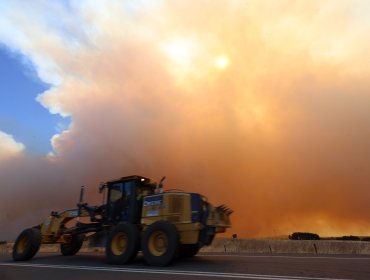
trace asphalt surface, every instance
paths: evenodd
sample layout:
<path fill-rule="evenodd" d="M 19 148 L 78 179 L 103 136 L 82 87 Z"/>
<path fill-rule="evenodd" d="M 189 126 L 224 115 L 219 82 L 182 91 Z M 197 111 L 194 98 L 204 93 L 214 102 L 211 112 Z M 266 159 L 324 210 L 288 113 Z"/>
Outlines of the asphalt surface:
<path fill-rule="evenodd" d="M 106 264 L 104 253 L 81 253 L 75 256 L 62 256 L 57 253 L 40 253 L 31 260 L 26 262 L 13 262 L 10 254 L 0 255 L 0 280 L 45 279 L 57 280 L 62 279 L 87 279 L 92 280 L 105 279 L 109 280 L 126 279 L 140 280 L 177 279 L 205 280 L 212 279 L 246 279 L 275 280 L 279 279 L 296 280 L 309 279 L 313 280 L 334 279 L 370 279 L 370 255 L 309 255 L 305 254 L 273 255 L 260 254 L 256 255 L 244 254 L 200 254 L 190 259 L 179 260 L 172 265 L 164 268 L 152 267 L 145 265 L 140 254 L 132 264 L 119 266 Z"/>

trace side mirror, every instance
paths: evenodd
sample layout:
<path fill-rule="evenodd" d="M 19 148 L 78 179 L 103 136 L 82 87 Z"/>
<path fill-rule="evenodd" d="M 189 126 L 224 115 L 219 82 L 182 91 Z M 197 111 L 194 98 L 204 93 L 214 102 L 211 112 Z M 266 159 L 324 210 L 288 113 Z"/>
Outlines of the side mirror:
<path fill-rule="evenodd" d="M 163 191 L 163 183 L 166 178 L 166 176 L 162 177 L 162 178 L 159 183 L 158 186 L 159 193 L 162 193 Z"/>

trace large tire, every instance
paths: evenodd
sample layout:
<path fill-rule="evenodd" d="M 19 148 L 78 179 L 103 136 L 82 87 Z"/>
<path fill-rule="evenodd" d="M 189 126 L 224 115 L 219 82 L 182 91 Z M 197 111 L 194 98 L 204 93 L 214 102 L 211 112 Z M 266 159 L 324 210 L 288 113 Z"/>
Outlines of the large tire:
<path fill-rule="evenodd" d="M 182 258 L 189 258 L 193 257 L 199 252 L 200 248 L 198 246 L 194 245 L 184 245 L 180 247 L 179 253 L 179 257 Z"/>
<path fill-rule="evenodd" d="M 28 228 L 21 232 L 21 233 L 17 238 L 14 244 L 13 249 L 13 259 L 16 261 L 25 261 L 30 259 L 35 256 L 39 249 L 41 244 L 42 238 L 41 231 L 37 228 Z"/>
<path fill-rule="evenodd" d="M 144 259 L 147 264 L 154 266 L 165 266 L 170 264 L 176 257 L 178 253 L 179 245 L 179 236 L 176 227 L 172 224 L 166 221 L 157 221 L 149 226 L 148 228 L 144 233 L 141 246 L 144 255 Z"/>
<path fill-rule="evenodd" d="M 84 239 L 84 235 L 72 235 L 72 238 L 70 243 L 62 244 L 60 246 L 60 250 L 63 256 L 71 256 L 76 254 L 81 248 L 83 244 Z"/>
<path fill-rule="evenodd" d="M 140 233 L 138 229 L 135 225 L 131 224 L 122 224 L 117 225 L 110 233 L 107 240 L 105 252 L 108 263 L 113 264 L 124 264 L 128 263 L 132 261 L 136 258 L 139 248 L 140 242 Z"/>

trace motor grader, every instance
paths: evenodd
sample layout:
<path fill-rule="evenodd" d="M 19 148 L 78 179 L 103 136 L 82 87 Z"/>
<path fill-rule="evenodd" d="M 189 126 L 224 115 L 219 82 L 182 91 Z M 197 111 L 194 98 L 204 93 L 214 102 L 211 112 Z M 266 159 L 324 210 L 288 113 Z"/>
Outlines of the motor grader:
<path fill-rule="evenodd" d="M 84 189 L 81 187 L 80 198 L 76 208 L 57 213 L 53 211 L 41 224 L 24 230 L 15 241 L 13 249 L 13 260 L 18 261 L 25 261 L 31 259 L 38 251 L 41 244 L 59 244 L 62 255 L 75 255 L 81 248 L 84 240 L 88 240 L 92 244 L 104 246 L 107 262 L 113 264 L 125 264 L 135 259 L 139 251 L 141 251 L 145 262 L 150 265 L 157 266 L 166 266 L 179 257 L 191 257 L 197 254 L 200 248 L 211 244 L 216 234 L 221 233 L 231 226 L 229 216 L 233 211 L 223 205 L 215 207 L 210 204 L 205 197 L 198 193 L 186 192 L 177 189 L 163 191 L 163 177 L 159 184 L 148 178 L 137 175 L 124 177 L 100 184 L 99 191 L 103 194 L 104 204 L 97 206 L 91 206 L 83 202 Z"/>

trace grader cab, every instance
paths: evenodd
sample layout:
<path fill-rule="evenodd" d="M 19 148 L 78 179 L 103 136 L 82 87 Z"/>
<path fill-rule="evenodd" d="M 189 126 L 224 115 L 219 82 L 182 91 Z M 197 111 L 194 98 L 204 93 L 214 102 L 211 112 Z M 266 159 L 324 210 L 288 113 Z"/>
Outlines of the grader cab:
<path fill-rule="evenodd" d="M 62 255 L 75 255 L 80 249 L 84 240 L 88 239 L 91 243 L 104 245 L 107 262 L 114 264 L 125 264 L 133 260 L 141 250 L 145 261 L 148 265 L 163 266 L 170 264 L 173 260 L 179 257 L 192 257 L 204 246 L 211 244 L 213 239 L 217 233 L 225 232 L 231 225 L 229 217 L 233 211 L 223 205 L 215 207 L 210 204 L 205 197 L 198 193 L 192 193 L 176 190 L 163 191 L 163 178 L 159 184 L 150 179 L 140 176 L 128 176 L 102 184 L 99 189 L 106 197 L 106 203 L 99 206 L 90 206 L 83 202 L 83 189 L 82 187 L 78 208 L 64 211 L 60 213 L 52 212 L 40 225 L 24 230 L 17 238 L 13 248 L 13 260 L 18 261 L 30 260 L 38 251 L 41 244 L 59 244 Z M 77 221 L 71 227 L 73 220 Z"/>

